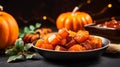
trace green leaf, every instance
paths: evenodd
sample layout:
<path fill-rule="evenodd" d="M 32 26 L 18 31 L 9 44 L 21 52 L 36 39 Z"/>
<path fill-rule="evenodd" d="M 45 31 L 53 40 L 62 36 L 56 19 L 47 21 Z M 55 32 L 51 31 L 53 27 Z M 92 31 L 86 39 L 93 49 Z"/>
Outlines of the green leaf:
<path fill-rule="evenodd" d="M 12 48 L 7 50 L 6 49 L 5 54 L 10 55 L 16 55 L 18 52 L 16 49 Z"/>
<path fill-rule="evenodd" d="M 23 38 L 25 34 L 23 33 L 19 33 L 19 37 L 22 38 Z"/>
<path fill-rule="evenodd" d="M 32 47 L 32 43 L 29 43 L 24 46 L 24 50 L 27 51 Z"/>
<path fill-rule="evenodd" d="M 24 27 L 24 33 L 27 34 L 25 33 L 29 32 L 29 28 L 28 27 Z"/>
<path fill-rule="evenodd" d="M 23 38 L 25 34 L 24 35 L 24 31 L 25 30 L 21 29 L 19 31 L 19 37 L 22 38 Z"/>
<path fill-rule="evenodd" d="M 26 58 L 27 59 L 31 59 L 35 57 L 36 56 L 38 56 L 34 53 L 30 53 L 32 54 L 24 54 Z"/>
<path fill-rule="evenodd" d="M 24 41 L 20 38 L 16 40 L 15 45 L 15 46 L 18 51 L 23 51 L 24 49 Z"/>
<path fill-rule="evenodd" d="M 34 31 L 35 29 L 40 27 L 42 25 L 40 23 L 36 23 L 35 26 L 33 25 L 26 26 L 23 28 L 19 30 L 19 37 L 22 38 L 23 38 L 25 34 L 30 33 L 36 33 Z"/>
<path fill-rule="evenodd" d="M 34 31 L 35 29 L 36 28 L 32 25 L 29 26 L 30 31 Z"/>
<path fill-rule="evenodd" d="M 38 28 L 42 25 L 40 23 L 36 23 L 35 27 Z"/>
<path fill-rule="evenodd" d="M 7 62 L 11 62 L 20 60 L 24 60 L 26 58 L 22 55 L 12 55 L 14 56 L 10 56 L 7 61 Z"/>
<path fill-rule="evenodd" d="M 35 32 L 31 30 L 31 31 L 26 32 L 29 33 L 34 34 Z"/>

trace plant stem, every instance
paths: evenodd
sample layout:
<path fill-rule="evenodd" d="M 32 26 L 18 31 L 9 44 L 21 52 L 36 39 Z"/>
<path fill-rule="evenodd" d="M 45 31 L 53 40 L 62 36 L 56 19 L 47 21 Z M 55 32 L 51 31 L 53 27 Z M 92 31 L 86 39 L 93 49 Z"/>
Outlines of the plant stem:
<path fill-rule="evenodd" d="M 72 14 L 74 17 L 75 13 L 76 12 L 79 10 L 79 7 L 77 6 L 73 9 Z"/>
<path fill-rule="evenodd" d="M 0 11 L 3 11 L 3 6 L 0 5 Z"/>

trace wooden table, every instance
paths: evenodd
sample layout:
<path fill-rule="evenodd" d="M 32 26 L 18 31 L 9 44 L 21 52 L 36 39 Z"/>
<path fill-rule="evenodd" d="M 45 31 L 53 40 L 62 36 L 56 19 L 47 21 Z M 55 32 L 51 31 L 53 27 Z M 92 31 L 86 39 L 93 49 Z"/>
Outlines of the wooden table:
<path fill-rule="evenodd" d="M 59 62 L 49 61 L 40 56 L 37 60 L 29 60 L 17 62 L 11 63 L 7 63 L 7 61 L 8 57 L 3 55 L 4 56 L 0 56 L 0 67 L 120 67 L 120 55 L 118 55 L 112 54 L 114 55 L 110 54 L 105 54 L 97 58 L 93 59 L 86 60 L 82 60 L 74 62 L 70 61 L 72 62 L 67 61 L 69 62 L 61 62 L 57 61 Z"/>

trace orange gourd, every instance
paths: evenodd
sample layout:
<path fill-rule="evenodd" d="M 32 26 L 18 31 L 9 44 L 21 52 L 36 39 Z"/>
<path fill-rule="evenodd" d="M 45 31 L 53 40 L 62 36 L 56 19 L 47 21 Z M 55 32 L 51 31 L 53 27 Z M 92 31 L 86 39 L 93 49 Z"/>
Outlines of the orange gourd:
<path fill-rule="evenodd" d="M 84 29 L 84 25 L 89 24 L 93 22 L 92 18 L 88 13 L 82 12 L 78 12 L 77 10 L 79 9 L 74 9 L 73 12 L 68 12 L 60 14 L 57 19 L 56 22 L 57 29 L 66 28 L 69 30 L 76 31 Z"/>
<path fill-rule="evenodd" d="M 19 32 L 19 28 L 17 23 L 13 16 L 6 12 L 0 11 L 0 49 L 4 49 L 10 46 L 12 46 L 18 37 Z M 1 6 L 0 5 L 0 7 L 1 7 Z"/>

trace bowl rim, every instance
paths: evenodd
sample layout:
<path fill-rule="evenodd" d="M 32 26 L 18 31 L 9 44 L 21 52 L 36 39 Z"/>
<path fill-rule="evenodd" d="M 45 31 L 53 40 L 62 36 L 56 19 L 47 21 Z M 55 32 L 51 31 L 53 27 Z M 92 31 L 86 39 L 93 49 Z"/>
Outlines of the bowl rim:
<path fill-rule="evenodd" d="M 110 40 L 104 37 L 100 36 L 92 35 L 93 36 L 100 38 L 103 40 L 104 39 L 108 41 L 108 44 L 104 46 L 103 46 L 100 48 L 93 49 L 89 50 L 77 51 L 57 51 L 48 49 L 40 48 L 35 46 L 33 42 L 32 45 L 32 47 L 36 49 L 38 49 L 44 51 L 52 52 L 63 53 L 77 53 L 90 52 L 96 51 L 107 48 L 110 44 Z M 102 45 L 103 45 L 103 44 L 102 43 Z"/>
<path fill-rule="evenodd" d="M 88 24 L 83 27 L 88 28 L 89 27 L 90 28 L 94 28 L 104 30 L 120 30 L 120 28 L 115 28 L 105 27 L 101 27 L 97 26 L 96 27 L 97 23 L 91 23 L 93 24 Z"/>

